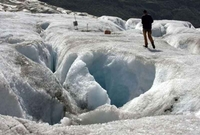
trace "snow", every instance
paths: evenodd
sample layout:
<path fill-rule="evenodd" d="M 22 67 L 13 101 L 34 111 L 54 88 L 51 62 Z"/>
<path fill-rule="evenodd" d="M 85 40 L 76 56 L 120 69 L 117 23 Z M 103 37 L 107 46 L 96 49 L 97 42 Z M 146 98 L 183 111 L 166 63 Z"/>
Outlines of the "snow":
<path fill-rule="evenodd" d="M 52 49 L 52 47 L 42 42 L 36 41 L 32 41 L 34 42 L 27 42 L 26 44 L 22 43 L 24 44 L 18 44 L 16 47 L 17 51 L 24 55 L 35 62 L 36 62 L 48 67 L 49 69 L 53 70 L 53 61 L 52 54 L 53 56 L 52 52 L 53 54 Z"/>
<path fill-rule="evenodd" d="M 0 106 L 1 110 L 0 108 L 0 114 L 13 116 L 22 117 L 24 116 L 23 111 L 19 103 L 18 104 L 18 100 L 17 98 L 13 92 L 7 84 L 4 76 L 1 71 L 0 77 L 1 75 L 1 81 L 0 90 L 1 88 L 0 95 L 0 102 L 1 102 Z"/>
<path fill-rule="evenodd" d="M 4 100 L 1 104 L 1 114 L 16 116 L 33 120 L 41 120 L 45 122 L 52 124 L 56 123 L 60 121 L 64 114 L 64 107 L 68 107 L 71 104 L 67 96 L 64 99 L 62 96 L 63 91 L 63 87 L 59 83 L 52 73 L 47 67 L 52 68 L 53 61 L 51 57 L 52 50 L 51 46 L 48 45 L 43 42 L 42 41 L 40 36 L 37 32 L 37 20 L 31 20 L 22 15 L 25 13 L 19 13 L 17 16 L 17 13 L 1 13 L 1 37 L 1 65 L 0 63 L 1 71 L 1 76 L 2 80 L 1 85 L 2 90 L 1 91 L 2 100 Z M 57 99 L 63 99 L 65 103 L 60 103 Z M 3 108 L 8 105 L 10 107 Z M 70 106 L 67 110 L 70 111 Z M 40 63 L 40 65 L 34 62 Z"/>
<path fill-rule="evenodd" d="M 78 117 L 80 119 L 79 123 L 82 125 L 91 124 L 100 123 L 104 123 L 112 121 L 120 120 L 120 111 L 115 107 L 117 106 L 104 105 L 99 107 L 93 111 L 91 111 L 87 113 L 80 114 Z"/>
<path fill-rule="evenodd" d="M 155 20 L 153 24 L 153 33 L 156 47 L 155 51 L 149 44 L 149 48 L 143 48 L 144 44 L 140 19 L 134 18 L 125 21 L 120 18 L 109 16 L 95 17 L 82 13 L 75 13 L 78 24 L 78 28 L 76 31 L 73 25 L 74 17 L 74 13 L 70 14 L 35 14 L 20 12 L 0 12 L 0 34 L 0 61 L 0 115 L 0 134 L 79 134 L 164 134 L 199 134 L 199 125 L 200 97 L 199 90 L 200 82 L 199 78 L 200 70 L 199 58 L 200 48 L 200 34 L 199 29 L 195 29 L 191 23 L 183 21 L 167 20 Z M 104 31 L 108 29 L 113 33 L 105 36 Z M 51 126 L 48 124 L 56 124 Z"/>
<path fill-rule="evenodd" d="M 125 25 L 127 30 L 130 29 L 135 29 L 138 24 L 140 24 L 141 20 L 142 19 L 135 18 L 132 18 L 128 19 L 125 23 Z"/>
<path fill-rule="evenodd" d="M 164 40 L 169 44 L 174 47 L 182 49 L 190 52 L 194 54 L 199 54 L 200 50 L 199 49 L 199 45 L 200 41 L 199 40 L 199 36 L 200 32 L 192 26 L 192 24 L 188 22 L 179 21 L 171 20 L 155 20 L 152 26 L 152 35 L 155 37 L 163 37 Z M 129 19 L 126 24 L 126 27 L 129 29 L 137 29 L 141 31 L 142 30 L 142 26 L 140 21 L 137 19 Z"/>
<path fill-rule="evenodd" d="M 1 108 L 2 114 L 38 120 L 40 120 L 51 123 L 51 124 L 59 122 L 62 117 L 64 113 L 64 105 L 58 101 L 55 97 L 61 98 L 63 90 L 59 83 L 55 81 L 56 79 L 50 71 L 46 68 L 31 61 L 17 52 L 17 51 L 9 47 L 2 45 L 1 48 L 1 65 L 0 63 L 1 70 L 1 74 L 4 79 L 2 79 L 1 88 L 2 86 L 1 96 L 3 96 L 1 106 L 9 105 L 9 108 Z M 6 90 L 8 92 L 3 92 Z M 68 102 L 70 105 L 69 101 Z"/>
<path fill-rule="evenodd" d="M 100 86 L 89 73 L 84 62 L 81 60 L 76 60 L 75 64 L 72 64 L 72 65 L 67 75 L 65 83 L 63 84 L 65 88 L 69 87 L 70 89 L 70 93 L 75 96 L 75 98 L 77 101 L 80 107 L 83 108 L 94 109 L 99 106 L 108 103 L 110 103 L 110 101 L 107 94 L 105 90 L 100 87 Z"/>
<path fill-rule="evenodd" d="M 125 26 L 125 21 L 118 17 L 106 16 L 101 16 L 103 17 L 99 17 L 98 19 L 106 22 L 112 22 L 115 26 L 116 24 L 116 26 L 119 30 L 123 30 L 126 29 Z"/>
<path fill-rule="evenodd" d="M 48 5 L 46 3 L 38 1 L 39 0 L 8 0 L 4 1 L 1 1 L 0 6 L 0 11 L 11 12 L 19 12 L 24 11 L 22 12 L 37 13 L 70 13 L 73 11 L 67 10 L 62 9 L 64 8 L 59 8 L 54 6 Z"/>
<path fill-rule="evenodd" d="M 198 135 L 200 131 L 199 130 L 200 122 L 199 118 L 196 117 L 192 115 L 180 116 L 163 116 L 149 117 L 138 119 L 118 121 L 102 124 L 85 125 L 71 126 L 57 125 L 51 126 L 47 124 L 41 123 L 37 123 L 30 121 L 22 119 L 16 118 L 12 118 L 8 116 L 5 116 L 1 115 L 0 118 L 0 133 L 3 134 L 7 134 L 11 135 L 18 134 L 43 134 L 47 135 L 60 134 L 74 134 L 78 135 L 89 134 L 97 135 L 114 134 L 119 135 L 123 134 L 130 135 L 134 134 L 139 135 L 158 135 L 162 134 L 171 135 L 180 135 L 178 134 L 187 135 L 189 134 Z"/>
<path fill-rule="evenodd" d="M 151 63 L 145 62 L 144 63 L 137 59 L 138 58 L 132 59 L 124 59 L 123 57 L 119 56 L 115 56 L 114 54 L 104 53 L 95 52 L 93 55 L 93 59 L 90 59 L 89 64 L 87 64 L 90 74 L 94 76 L 95 80 L 105 89 L 106 89 L 111 100 L 111 104 L 118 106 L 116 107 L 120 107 L 133 98 L 138 96 L 142 93 L 146 92 L 151 86 L 153 82 L 154 78 L 155 70 L 153 66 Z"/>

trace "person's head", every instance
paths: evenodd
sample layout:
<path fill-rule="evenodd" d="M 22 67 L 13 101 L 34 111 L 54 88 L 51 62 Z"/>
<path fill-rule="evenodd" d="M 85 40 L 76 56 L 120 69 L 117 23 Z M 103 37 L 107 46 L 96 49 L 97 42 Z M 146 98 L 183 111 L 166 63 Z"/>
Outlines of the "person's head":
<path fill-rule="evenodd" d="M 147 10 L 144 10 L 143 13 L 146 14 L 147 14 Z"/>

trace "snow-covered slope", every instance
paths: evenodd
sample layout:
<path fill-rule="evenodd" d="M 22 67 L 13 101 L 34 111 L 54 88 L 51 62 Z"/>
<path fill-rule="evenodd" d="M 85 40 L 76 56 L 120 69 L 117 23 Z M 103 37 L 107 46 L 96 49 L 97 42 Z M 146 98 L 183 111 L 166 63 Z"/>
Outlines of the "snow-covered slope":
<path fill-rule="evenodd" d="M 64 9 L 54 6 L 48 5 L 45 3 L 41 2 L 37 0 L 0 0 L 0 11 L 18 12 L 24 11 L 22 12 L 42 13 L 70 13 L 73 11 L 65 10 Z"/>
<path fill-rule="evenodd" d="M 8 126 L 19 125 L 12 130 L 8 130 L 1 122 L 1 133 L 34 133 L 49 134 L 70 133 L 74 130 L 74 134 L 108 134 L 111 132 L 115 132 L 119 134 L 139 134 L 141 129 L 143 134 L 158 134 L 162 132 L 173 133 L 198 134 L 200 132 L 195 128 L 199 126 L 199 120 L 198 116 L 200 108 L 200 81 L 199 77 L 200 73 L 199 55 L 200 49 L 200 34 L 199 29 L 196 29 L 188 22 L 169 20 L 163 20 L 155 21 L 153 25 L 153 32 L 156 48 L 154 51 L 149 44 L 149 49 L 143 47 L 143 36 L 141 32 L 141 26 L 140 19 L 133 18 L 125 21 L 117 17 L 104 16 L 99 18 L 93 17 L 89 15 L 84 16 L 76 14 L 77 28 L 72 25 L 75 20 L 74 14 L 36 14 L 20 12 L 0 12 L 0 57 L 1 61 L 0 66 L 0 112 L 2 121 L 6 121 Z M 51 126 L 43 123 L 39 124 L 21 119 L 3 116 L 4 115 L 14 116 L 31 120 L 46 122 L 53 124 L 61 122 L 63 124 Z M 81 126 L 69 127 L 66 125 L 76 124 L 80 124 L 84 125 L 89 124 L 110 122 L 111 121 L 117 121 L 112 123 L 87 126 Z M 111 34 L 105 35 L 104 30 L 110 30 Z M 171 123 L 176 123 L 181 126 L 171 127 Z M 125 124 L 125 129 L 118 132 L 116 129 L 124 128 L 123 122 Z M 137 120 L 130 120 L 128 119 L 141 118 Z M 158 117 L 160 114 L 165 116 Z M 155 133 L 152 129 L 156 129 Z M 104 130 L 109 127 L 109 130 Z M 136 130 L 131 127 L 134 126 Z"/>

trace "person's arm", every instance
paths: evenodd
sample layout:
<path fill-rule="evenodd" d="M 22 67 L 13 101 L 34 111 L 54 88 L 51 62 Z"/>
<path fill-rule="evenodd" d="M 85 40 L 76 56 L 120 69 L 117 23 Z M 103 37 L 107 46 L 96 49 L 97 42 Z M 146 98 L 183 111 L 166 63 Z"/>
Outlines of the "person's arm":
<path fill-rule="evenodd" d="M 144 20 L 142 15 L 141 21 L 143 25 L 144 24 Z"/>
<path fill-rule="evenodd" d="M 152 24 L 154 20 L 153 19 L 151 15 L 151 22 Z"/>

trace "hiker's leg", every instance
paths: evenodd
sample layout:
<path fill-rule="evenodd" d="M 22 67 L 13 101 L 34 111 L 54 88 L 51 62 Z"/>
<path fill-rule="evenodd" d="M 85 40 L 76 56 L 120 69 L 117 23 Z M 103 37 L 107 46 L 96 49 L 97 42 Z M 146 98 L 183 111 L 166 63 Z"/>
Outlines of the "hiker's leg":
<path fill-rule="evenodd" d="M 145 45 L 146 47 L 148 45 L 147 36 L 147 31 L 143 29 L 143 33 Z"/>
<path fill-rule="evenodd" d="M 151 34 L 152 34 L 151 30 L 149 30 L 148 33 L 148 37 L 151 43 L 154 43 L 153 39 Z"/>
<path fill-rule="evenodd" d="M 148 37 L 151 43 L 153 48 L 155 49 L 154 41 L 152 37 L 152 31 L 150 29 L 148 32 Z"/>

